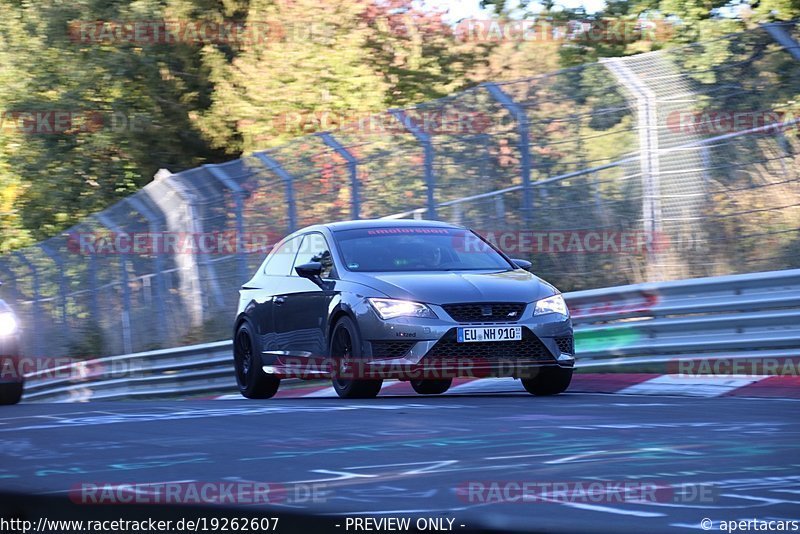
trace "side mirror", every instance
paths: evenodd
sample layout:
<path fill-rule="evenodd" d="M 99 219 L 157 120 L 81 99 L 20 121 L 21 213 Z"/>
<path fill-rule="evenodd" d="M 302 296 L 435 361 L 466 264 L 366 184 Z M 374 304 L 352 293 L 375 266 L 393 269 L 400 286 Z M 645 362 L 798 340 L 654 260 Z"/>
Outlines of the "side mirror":
<path fill-rule="evenodd" d="M 321 277 L 322 269 L 321 263 L 317 262 L 311 262 L 296 266 L 295 270 L 298 275 L 302 277 L 312 279 Z"/>
<path fill-rule="evenodd" d="M 295 267 L 296 273 L 301 277 L 309 279 L 321 288 L 326 290 L 326 283 L 321 279 L 322 265 L 320 262 L 310 262 Z"/>
<path fill-rule="evenodd" d="M 532 266 L 532 262 L 522 259 L 512 259 L 511 261 L 518 267 L 525 270 L 529 270 Z"/>

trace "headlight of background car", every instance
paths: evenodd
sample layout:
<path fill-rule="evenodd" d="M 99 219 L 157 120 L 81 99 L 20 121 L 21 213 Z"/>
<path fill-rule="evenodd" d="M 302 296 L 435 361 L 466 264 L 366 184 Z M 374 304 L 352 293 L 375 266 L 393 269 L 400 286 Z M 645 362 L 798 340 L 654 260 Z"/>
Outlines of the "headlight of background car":
<path fill-rule="evenodd" d="M 434 312 L 425 304 L 409 301 L 393 299 L 375 298 L 367 298 L 368 301 L 382 319 L 388 319 L 402 317 L 436 318 Z"/>
<path fill-rule="evenodd" d="M 17 322 L 15 316 L 10 312 L 0 312 L 0 336 L 6 336 L 14 334 L 17 330 Z"/>
<path fill-rule="evenodd" d="M 557 294 L 550 297 L 537 301 L 535 308 L 534 315 L 541 315 L 551 313 L 557 313 L 565 316 L 569 315 L 568 309 L 562 294 Z"/>

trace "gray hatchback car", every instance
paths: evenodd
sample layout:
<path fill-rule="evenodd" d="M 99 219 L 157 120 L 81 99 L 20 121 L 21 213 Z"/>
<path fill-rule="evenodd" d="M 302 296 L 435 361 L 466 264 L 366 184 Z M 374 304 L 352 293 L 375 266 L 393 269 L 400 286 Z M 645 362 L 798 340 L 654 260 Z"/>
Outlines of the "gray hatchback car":
<path fill-rule="evenodd" d="M 529 272 L 530 262 L 511 259 L 471 230 L 442 222 L 411 220 L 362 220 L 310 226 L 288 236 L 275 246 L 251 279 L 241 289 L 233 337 L 235 374 L 241 394 L 249 398 L 268 398 L 275 394 L 283 378 L 330 378 L 340 398 L 372 398 L 379 393 L 384 379 L 409 380 L 415 391 L 422 394 L 445 393 L 456 377 L 518 377 L 527 391 L 538 396 L 565 392 L 571 380 L 574 362 L 573 326 L 563 297 L 554 287 Z"/>

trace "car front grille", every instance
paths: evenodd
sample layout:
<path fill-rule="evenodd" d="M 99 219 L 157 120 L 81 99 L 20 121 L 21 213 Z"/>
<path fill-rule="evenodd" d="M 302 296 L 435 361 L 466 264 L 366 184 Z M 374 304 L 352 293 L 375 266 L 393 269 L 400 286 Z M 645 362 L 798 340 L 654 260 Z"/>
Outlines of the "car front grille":
<path fill-rule="evenodd" d="M 519 320 L 525 308 L 525 303 L 460 303 L 456 304 L 446 304 L 441 307 L 456 321 L 462 323 L 501 322 L 513 322 Z"/>
<path fill-rule="evenodd" d="M 428 360 L 451 359 L 477 359 L 494 360 L 515 359 L 552 361 L 554 357 L 537 336 L 524 327 L 522 340 L 518 341 L 484 342 L 478 342 L 458 343 L 456 329 L 452 328 L 428 351 L 424 358 Z"/>
<path fill-rule="evenodd" d="M 574 341 L 573 336 L 564 336 L 562 337 L 556 337 L 555 341 L 561 353 L 574 354 Z"/>
<path fill-rule="evenodd" d="M 408 353 L 415 343 L 416 342 L 400 341 L 373 341 L 371 343 L 373 356 L 375 358 L 399 358 Z"/>

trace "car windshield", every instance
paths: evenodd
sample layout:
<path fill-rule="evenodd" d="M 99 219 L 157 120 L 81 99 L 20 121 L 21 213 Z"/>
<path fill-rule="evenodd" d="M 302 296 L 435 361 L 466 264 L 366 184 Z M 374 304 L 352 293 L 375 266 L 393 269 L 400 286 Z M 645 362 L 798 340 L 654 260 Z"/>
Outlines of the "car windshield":
<path fill-rule="evenodd" d="M 437 271 L 490 270 L 508 270 L 514 268 L 504 257 L 474 233 L 468 230 L 453 228 L 424 227 L 393 227 L 354 229 L 335 232 L 335 236 L 342 254 L 345 266 L 349 271 L 366 272 Z"/>

